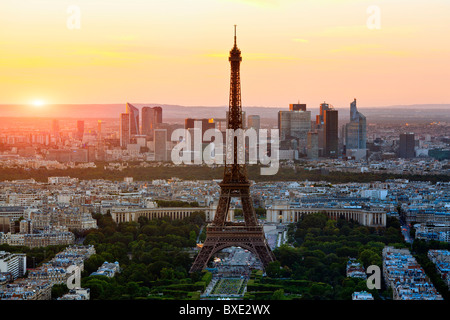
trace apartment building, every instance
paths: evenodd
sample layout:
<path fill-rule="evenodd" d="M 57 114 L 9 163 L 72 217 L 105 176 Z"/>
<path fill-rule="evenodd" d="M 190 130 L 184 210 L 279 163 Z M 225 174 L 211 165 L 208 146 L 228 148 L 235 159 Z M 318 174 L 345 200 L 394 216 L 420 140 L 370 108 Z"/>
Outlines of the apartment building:
<path fill-rule="evenodd" d="M 346 266 L 346 275 L 347 277 L 351 277 L 364 279 L 368 278 L 364 268 L 360 262 L 356 261 L 356 259 L 352 258 L 350 258 Z"/>
<path fill-rule="evenodd" d="M 26 272 L 26 255 L 18 253 L 11 253 L 3 251 L 0 251 L 0 272 L 5 273 L 10 273 L 14 279 L 24 276 Z"/>
<path fill-rule="evenodd" d="M 450 288 L 450 251 L 448 250 L 429 250 L 427 255 L 430 260 L 431 261 L 436 265 L 436 269 L 439 274 L 440 274 L 441 278 L 445 281 L 446 285 Z"/>
<path fill-rule="evenodd" d="M 35 280 L 21 279 L 9 284 L 0 287 L 0 300 L 51 300 L 51 288 L 52 286 L 50 282 L 45 280 Z"/>
<path fill-rule="evenodd" d="M 443 300 L 442 296 L 438 293 L 429 279 L 426 275 L 424 270 L 417 262 L 408 249 L 397 249 L 388 246 L 383 249 L 383 274 L 386 285 L 392 288 L 394 300 Z"/>

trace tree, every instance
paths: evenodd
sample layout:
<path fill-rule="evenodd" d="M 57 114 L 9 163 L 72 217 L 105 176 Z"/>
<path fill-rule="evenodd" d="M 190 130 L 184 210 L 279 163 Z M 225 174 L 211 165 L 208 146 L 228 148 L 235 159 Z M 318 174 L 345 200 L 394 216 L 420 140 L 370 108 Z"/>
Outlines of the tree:
<path fill-rule="evenodd" d="M 278 261 L 273 261 L 269 263 L 266 269 L 266 272 L 269 277 L 277 278 L 281 277 L 281 263 Z"/>
<path fill-rule="evenodd" d="M 54 284 L 52 287 L 51 291 L 51 295 L 52 299 L 55 299 L 60 297 L 69 292 L 69 290 L 66 284 L 64 283 L 62 284 Z"/>
<path fill-rule="evenodd" d="M 271 298 L 271 300 L 286 300 L 285 293 L 283 289 L 280 289 L 276 290 L 273 294 Z"/>

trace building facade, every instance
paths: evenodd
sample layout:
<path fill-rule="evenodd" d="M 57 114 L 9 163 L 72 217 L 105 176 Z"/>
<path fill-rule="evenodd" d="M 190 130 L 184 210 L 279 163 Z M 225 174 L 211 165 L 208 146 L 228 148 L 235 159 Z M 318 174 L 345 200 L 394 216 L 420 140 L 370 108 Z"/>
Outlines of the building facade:
<path fill-rule="evenodd" d="M 302 215 L 318 213 L 325 213 L 329 219 L 337 220 L 337 219 L 342 218 L 355 221 L 365 226 L 372 227 L 386 227 L 386 212 L 380 209 L 346 208 L 322 208 L 300 207 L 291 207 L 288 202 L 281 201 L 279 202 L 274 202 L 271 206 L 266 209 L 267 215 L 267 222 L 276 223 L 295 223 L 300 221 Z"/>
<path fill-rule="evenodd" d="M 400 133 L 399 144 L 399 158 L 414 158 L 415 156 L 415 137 L 414 133 L 402 133 L 401 135 Z"/>
<path fill-rule="evenodd" d="M 120 146 L 124 148 L 128 147 L 127 146 L 130 142 L 131 137 L 130 122 L 130 114 L 126 113 L 122 113 L 120 116 Z"/>
<path fill-rule="evenodd" d="M 4 272 L 11 273 L 14 279 L 24 276 L 26 272 L 26 254 L 12 253 L 7 252 L 3 251 L 0 251 L 0 272 Z"/>

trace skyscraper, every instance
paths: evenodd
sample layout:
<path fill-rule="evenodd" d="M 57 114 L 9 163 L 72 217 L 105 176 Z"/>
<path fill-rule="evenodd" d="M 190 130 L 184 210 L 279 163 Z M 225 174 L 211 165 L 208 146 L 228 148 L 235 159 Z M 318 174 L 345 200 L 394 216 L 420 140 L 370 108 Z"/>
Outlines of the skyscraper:
<path fill-rule="evenodd" d="M 154 132 L 154 147 L 155 161 L 167 161 L 168 159 L 167 144 L 167 130 L 165 129 L 155 129 Z"/>
<path fill-rule="evenodd" d="M 399 150 L 399 157 L 402 158 L 414 158 L 415 156 L 415 137 L 414 133 L 402 133 L 401 135 L 400 133 Z"/>
<path fill-rule="evenodd" d="M 156 123 L 160 123 L 164 122 L 162 120 L 162 108 L 158 106 L 153 108 L 155 110 L 156 122 Z"/>
<path fill-rule="evenodd" d="M 138 135 L 140 131 L 139 130 L 139 109 L 129 103 L 127 103 L 126 106 L 126 113 L 129 114 L 130 114 L 130 134 L 133 135 Z"/>
<path fill-rule="evenodd" d="M 317 159 L 319 156 L 319 134 L 316 130 L 315 132 L 311 131 L 309 131 L 307 137 L 307 157 L 311 159 Z"/>
<path fill-rule="evenodd" d="M 77 123 L 77 137 L 80 141 L 81 140 L 83 139 L 84 131 L 84 121 L 82 120 L 78 120 Z"/>
<path fill-rule="evenodd" d="M 366 118 L 364 115 L 357 111 L 356 103 L 356 98 L 350 105 L 350 121 L 345 127 L 345 135 L 346 155 L 355 155 L 359 158 L 365 158 L 366 154 Z"/>
<path fill-rule="evenodd" d="M 320 126 L 319 127 L 324 124 L 324 117 L 325 111 L 330 109 L 330 105 L 325 102 L 321 104 L 320 105 L 320 111 L 319 115 L 316 115 L 316 125 Z"/>
<path fill-rule="evenodd" d="M 290 104 L 289 106 L 289 110 L 292 111 L 306 111 L 306 104 L 302 104 L 298 103 L 299 104 Z"/>
<path fill-rule="evenodd" d="M 300 151 L 304 151 L 300 149 L 306 148 L 307 133 L 311 130 L 311 111 L 306 111 L 306 104 L 305 107 L 297 108 L 292 107 L 290 111 L 278 111 L 278 127 L 280 135 L 280 141 L 283 148 L 295 149 L 291 142 L 293 139 L 295 142 L 295 144 Z"/>
<path fill-rule="evenodd" d="M 247 124 L 248 128 L 252 128 L 256 130 L 258 133 L 258 131 L 260 128 L 260 116 L 258 115 L 249 115 L 247 119 Z"/>
<path fill-rule="evenodd" d="M 59 120 L 57 119 L 53 119 L 52 122 L 52 133 L 54 137 L 59 137 Z"/>
<path fill-rule="evenodd" d="M 153 130 L 157 128 L 158 124 L 162 123 L 162 108 L 160 107 L 143 107 L 142 110 L 142 134 L 147 136 L 153 139 Z"/>
<path fill-rule="evenodd" d="M 156 121 L 155 120 L 155 111 L 153 108 L 149 107 L 143 107 L 142 110 L 142 134 L 151 137 L 153 137 L 153 129 L 154 131 Z"/>
<path fill-rule="evenodd" d="M 98 120 L 97 127 L 97 138 L 100 140 L 102 136 L 102 129 L 101 131 L 102 125 L 102 120 Z"/>
<path fill-rule="evenodd" d="M 330 108 L 324 111 L 324 148 L 326 157 L 337 158 L 339 145 L 338 142 L 338 111 L 334 109 Z"/>
<path fill-rule="evenodd" d="M 203 119 L 186 118 L 185 120 L 185 124 L 184 128 L 187 130 L 196 128 L 195 127 L 195 122 L 201 122 L 201 130 L 202 128 L 201 134 L 202 138 L 202 142 L 210 142 L 210 140 L 203 140 L 203 137 L 206 131 L 210 129 L 214 129 L 215 127 L 214 119 L 202 118 Z"/>
<path fill-rule="evenodd" d="M 121 113 L 120 118 L 120 146 L 126 148 L 127 146 L 130 142 L 131 135 L 130 128 L 130 114 L 128 113 Z"/>

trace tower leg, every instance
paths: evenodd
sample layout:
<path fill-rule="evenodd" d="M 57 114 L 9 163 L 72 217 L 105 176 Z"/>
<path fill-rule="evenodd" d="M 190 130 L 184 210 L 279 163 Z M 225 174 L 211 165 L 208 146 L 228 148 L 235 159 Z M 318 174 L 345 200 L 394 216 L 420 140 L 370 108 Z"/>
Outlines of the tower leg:
<path fill-rule="evenodd" d="M 207 267 L 207 263 L 213 256 L 213 255 L 227 247 L 241 247 L 248 250 L 260 260 L 264 268 L 271 262 L 276 260 L 266 241 L 261 227 L 256 227 L 257 231 L 253 229 L 247 231 L 245 226 L 238 234 L 235 226 L 220 227 L 221 231 L 215 232 L 211 232 L 212 234 L 208 235 L 202 248 L 196 258 L 190 270 L 192 272 L 201 271 Z"/>

